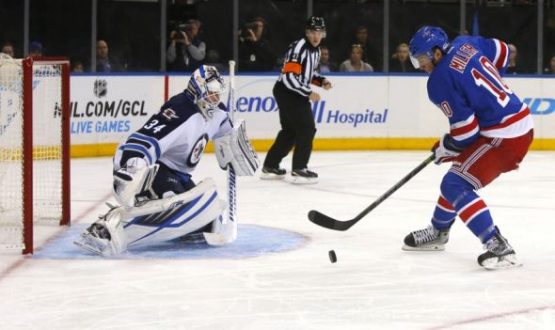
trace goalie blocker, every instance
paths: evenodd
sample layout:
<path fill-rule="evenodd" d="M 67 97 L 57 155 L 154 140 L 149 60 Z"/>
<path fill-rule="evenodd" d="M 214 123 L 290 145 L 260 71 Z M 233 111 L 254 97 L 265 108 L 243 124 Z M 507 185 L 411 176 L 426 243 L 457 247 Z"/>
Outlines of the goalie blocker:
<path fill-rule="evenodd" d="M 215 153 L 219 164 L 222 169 L 226 169 L 228 165 L 231 165 L 238 176 L 253 176 L 259 165 L 259 161 L 257 155 L 246 134 L 245 121 L 241 120 L 236 122 L 230 133 L 214 140 Z"/>

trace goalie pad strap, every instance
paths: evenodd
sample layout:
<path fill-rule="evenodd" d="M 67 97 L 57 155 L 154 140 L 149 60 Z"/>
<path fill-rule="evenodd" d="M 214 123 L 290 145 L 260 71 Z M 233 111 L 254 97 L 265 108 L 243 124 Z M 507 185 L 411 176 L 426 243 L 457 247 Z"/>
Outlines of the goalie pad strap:
<path fill-rule="evenodd" d="M 221 168 L 224 169 L 229 165 L 231 165 L 235 171 L 236 175 L 241 176 L 253 176 L 259 165 L 259 161 L 256 152 L 252 146 L 246 134 L 245 123 L 242 119 L 234 126 L 230 133 L 214 140 L 216 157 Z"/>

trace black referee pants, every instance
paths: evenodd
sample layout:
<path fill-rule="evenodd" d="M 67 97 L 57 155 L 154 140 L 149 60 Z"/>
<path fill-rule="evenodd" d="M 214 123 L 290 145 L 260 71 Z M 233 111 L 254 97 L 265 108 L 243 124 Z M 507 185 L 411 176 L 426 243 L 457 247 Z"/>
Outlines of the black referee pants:
<path fill-rule="evenodd" d="M 312 144 L 316 129 L 309 99 L 298 94 L 286 88 L 282 83 L 278 81 L 273 88 L 273 93 L 279 108 L 280 123 L 282 128 L 279 132 L 264 161 L 264 166 L 278 168 L 281 161 L 291 150 L 294 147 L 292 163 L 292 169 L 294 170 L 307 168 L 312 149 Z"/>

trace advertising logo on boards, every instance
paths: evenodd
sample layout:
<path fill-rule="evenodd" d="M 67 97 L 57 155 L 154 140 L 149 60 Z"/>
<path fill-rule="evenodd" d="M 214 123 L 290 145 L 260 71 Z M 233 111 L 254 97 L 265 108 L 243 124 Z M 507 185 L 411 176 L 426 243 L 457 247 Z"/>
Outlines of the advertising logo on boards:
<path fill-rule="evenodd" d="M 555 112 L 555 98 L 534 98 L 528 97 L 523 99 L 522 101 L 528 105 L 533 115 L 547 115 L 551 114 Z"/>
<path fill-rule="evenodd" d="M 126 118 L 135 117 L 146 117 L 148 114 L 145 109 L 145 99 L 129 99 L 122 97 L 115 99 L 111 99 L 107 96 L 117 94 L 115 93 L 109 94 L 110 81 L 107 79 L 95 79 L 92 83 L 91 89 L 92 97 L 87 101 L 72 101 L 70 105 L 71 113 L 71 117 L 82 119 L 80 120 L 72 120 L 71 125 L 71 134 L 78 134 L 107 133 L 122 133 L 131 131 L 131 120 Z"/>
<path fill-rule="evenodd" d="M 317 124 L 349 125 L 355 128 L 365 124 L 379 124 L 386 123 L 389 110 L 387 108 L 382 110 L 375 110 L 370 107 L 366 107 L 366 109 L 357 111 L 345 111 L 340 108 L 330 107 L 324 97 L 319 101 L 312 103 L 312 112 Z M 237 94 L 240 95 L 236 100 L 236 108 L 239 113 L 270 113 L 278 111 L 278 105 L 271 93 L 273 86 L 275 83 L 275 79 L 263 79 L 255 79 L 240 87 Z"/>

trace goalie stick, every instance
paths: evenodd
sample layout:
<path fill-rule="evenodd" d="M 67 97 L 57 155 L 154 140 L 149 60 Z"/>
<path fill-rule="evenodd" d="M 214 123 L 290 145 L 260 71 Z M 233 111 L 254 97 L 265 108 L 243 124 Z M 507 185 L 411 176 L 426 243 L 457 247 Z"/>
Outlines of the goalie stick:
<path fill-rule="evenodd" d="M 346 221 L 337 220 L 326 215 L 316 210 L 312 210 L 307 214 L 310 221 L 318 225 L 329 229 L 341 231 L 346 231 L 359 221 L 376 207 L 380 204 L 427 166 L 430 163 L 434 160 L 435 156 L 432 154 L 419 165 L 398 182 L 375 201 L 354 218 Z"/>
<path fill-rule="evenodd" d="M 228 217 L 228 221 L 235 222 L 236 204 L 236 176 L 234 168 L 232 166 L 228 166 Z M 229 63 L 230 87 L 229 98 L 229 111 L 230 119 L 234 125 L 235 110 L 236 112 L 235 105 L 235 61 L 231 60 Z"/>
<path fill-rule="evenodd" d="M 227 187 L 227 197 L 228 202 L 227 211 L 227 219 L 221 217 L 216 221 L 230 221 L 235 223 L 236 205 L 236 175 L 235 171 L 231 165 L 228 166 Z M 228 108 L 230 120 L 234 125 L 235 99 L 235 61 L 231 60 L 229 62 L 229 72 L 230 88 L 228 96 Z M 234 240 L 237 234 L 237 226 L 227 226 L 231 232 L 227 235 L 216 233 L 204 232 L 204 237 L 208 244 L 213 245 L 222 245 L 227 243 L 230 236 Z"/>

